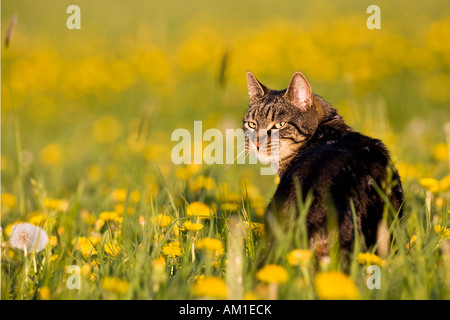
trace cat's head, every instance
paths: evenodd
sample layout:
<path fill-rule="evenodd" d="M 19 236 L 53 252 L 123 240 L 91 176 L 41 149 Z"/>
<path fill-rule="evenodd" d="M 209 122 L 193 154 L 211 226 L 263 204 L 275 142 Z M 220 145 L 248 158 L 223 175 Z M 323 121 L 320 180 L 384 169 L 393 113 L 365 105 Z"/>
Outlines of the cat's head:
<path fill-rule="evenodd" d="M 250 97 L 249 108 L 244 118 L 244 133 L 254 138 L 247 138 L 246 145 L 247 150 L 255 154 L 261 160 L 268 161 L 278 161 L 281 167 L 290 162 L 295 155 L 315 132 L 319 123 L 319 118 L 314 105 L 314 95 L 308 82 L 301 72 L 294 73 L 287 88 L 279 91 L 270 89 L 261 84 L 249 70 L 247 76 L 248 89 Z"/>

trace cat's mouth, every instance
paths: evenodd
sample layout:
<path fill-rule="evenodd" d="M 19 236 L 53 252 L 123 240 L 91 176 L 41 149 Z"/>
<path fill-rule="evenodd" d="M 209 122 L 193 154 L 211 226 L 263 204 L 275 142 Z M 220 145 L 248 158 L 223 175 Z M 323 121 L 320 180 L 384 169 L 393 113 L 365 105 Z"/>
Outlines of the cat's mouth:
<path fill-rule="evenodd" d="M 247 151 L 255 155 L 260 162 L 265 164 L 268 163 L 279 163 L 280 158 L 279 157 L 280 153 L 279 147 L 279 143 L 278 139 L 272 139 L 265 137 L 260 138 L 258 137 L 254 138 L 250 137 L 247 137 L 245 146 Z"/>

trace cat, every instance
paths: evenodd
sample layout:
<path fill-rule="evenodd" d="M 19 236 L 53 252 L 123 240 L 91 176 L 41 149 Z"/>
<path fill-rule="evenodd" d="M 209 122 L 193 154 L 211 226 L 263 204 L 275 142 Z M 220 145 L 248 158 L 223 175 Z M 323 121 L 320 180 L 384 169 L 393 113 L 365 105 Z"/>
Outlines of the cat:
<path fill-rule="evenodd" d="M 292 215 L 298 215 L 296 190 L 300 190 L 304 201 L 309 191 L 313 194 L 306 220 L 309 245 L 318 257 L 328 256 L 330 249 L 330 242 L 327 233 L 327 217 L 332 207 L 337 219 L 340 249 L 350 252 L 355 238 L 352 212 L 356 212 L 357 232 L 366 249 L 376 244 L 378 227 L 382 221 L 385 204 L 376 187 L 382 188 L 390 183 L 389 202 L 401 218 L 404 198 L 400 176 L 391 161 L 388 151 L 382 142 L 354 131 L 328 102 L 312 92 L 310 84 L 301 72 L 294 72 L 286 90 L 272 90 L 260 83 L 252 73 L 247 71 L 247 80 L 250 99 L 249 106 L 244 118 L 244 133 L 249 136 L 253 133 L 258 133 L 258 139 L 246 139 L 246 150 L 255 154 L 259 159 L 277 157 L 278 165 L 279 184 L 264 214 L 266 230 L 272 246 L 278 241 L 283 241 L 283 233 L 292 221 Z M 260 143 L 262 134 L 267 141 L 265 153 Z M 270 132 L 276 132 L 279 138 L 270 140 Z M 277 228 L 281 228 L 281 233 L 276 236 Z"/>

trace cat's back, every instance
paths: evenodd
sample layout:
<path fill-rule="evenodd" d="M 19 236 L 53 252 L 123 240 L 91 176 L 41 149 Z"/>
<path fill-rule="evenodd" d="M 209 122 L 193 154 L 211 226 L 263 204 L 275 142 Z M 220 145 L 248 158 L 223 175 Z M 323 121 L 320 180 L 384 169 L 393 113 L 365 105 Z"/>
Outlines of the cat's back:
<path fill-rule="evenodd" d="M 390 159 L 387 149 L 381 141 L 377 139 L 371 138 L 354 131 L 342 132 L 337 132 L 326 130 L 326 132 L 318 134 L 316 141 L 312 141 L 312 146 L 297 157 L 291 168 L 283 175 L 282 180 L 289 181 L 291 186 L 294 177 L 298 179 L 303 189 L 319 189 L 328 188 L 341 185 L 347 188 L 358 188 L 367 183 L 370 178 L 379 181 L 385 178 L 386 174 L 386 167 L 388 166 Z"/>

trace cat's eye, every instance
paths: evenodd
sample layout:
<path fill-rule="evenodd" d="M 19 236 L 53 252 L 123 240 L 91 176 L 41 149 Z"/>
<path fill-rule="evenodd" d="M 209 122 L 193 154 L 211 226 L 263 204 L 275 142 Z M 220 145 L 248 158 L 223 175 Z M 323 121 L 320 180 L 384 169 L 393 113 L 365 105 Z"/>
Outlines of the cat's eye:
<path fill-rule="evenodd" d="M 286 122 L 278 122 L 280 123 L 277 123 L 273 126 L 277 129 L 279 129 L 285 126 Z"/>
<path fill-rule="evenodd" d="M 252 122 L 246 122 L 247 126 L 251 129 L 255 129 L 256 127 L 256 123 Z"/>

